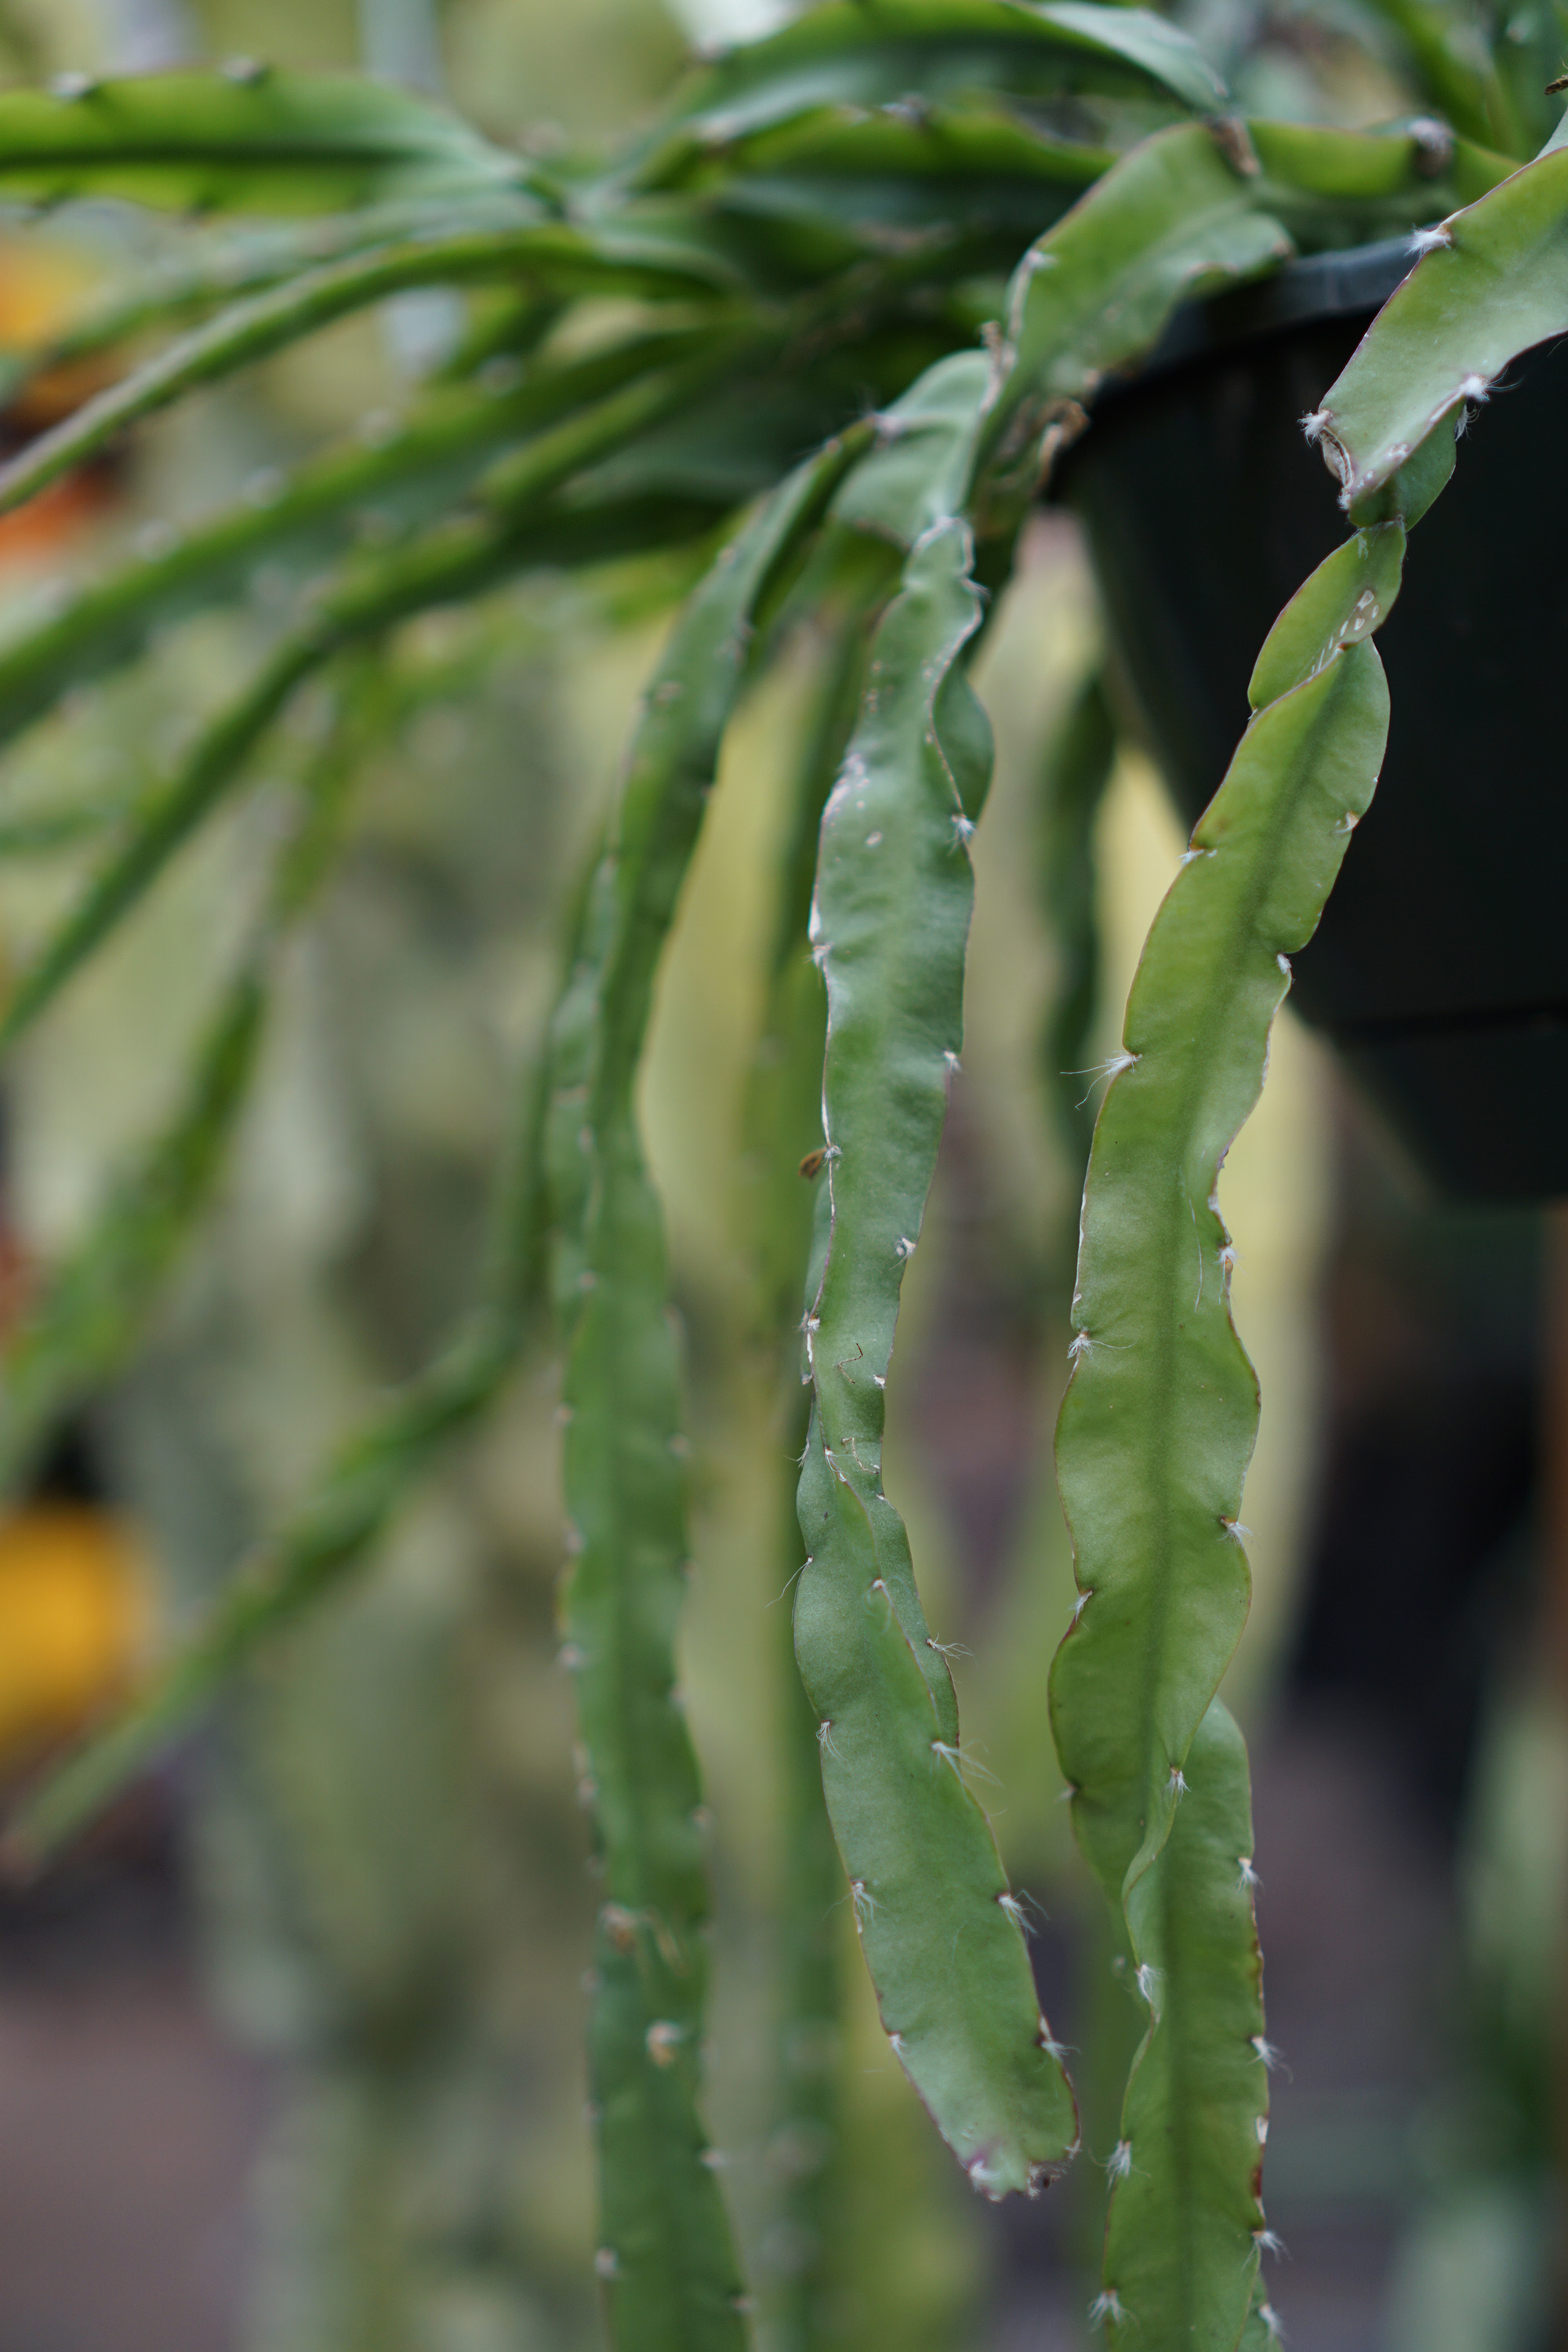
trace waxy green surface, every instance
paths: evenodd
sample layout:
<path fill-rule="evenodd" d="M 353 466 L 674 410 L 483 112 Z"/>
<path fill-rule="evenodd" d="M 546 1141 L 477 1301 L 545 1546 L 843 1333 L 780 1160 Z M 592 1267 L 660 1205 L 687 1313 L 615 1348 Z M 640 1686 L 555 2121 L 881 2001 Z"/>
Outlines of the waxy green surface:
<path fill-rule="evenodd" d="M 49 205 L 73 197 L 110 197 L 181 211 L 326 212 L 407 198 L 461 200 L 529 186 L 530 166 L 483 139 L 458 116 L 408 92 L 356 76 L 284 74 L 239 61 L 221 73 L 180 71 L 100 81 L 84 74 L 62 74 L 49 89 L 12 89 L 0 92 L 0 195 Z"/>
<path fill-rule="evenodd" d="M 1229 1244 L 1215 1196 L 1220 1162 L 1260 1092 L 1270 1024 L 1289 982 L 1285 959 L 1310 938 L 1355 823 L 1372 798 L 1386 732 L 1386 688 L 1365 637 L 1393 600 L 1403 534 L 1396 524 L 1363 534 L 1329 560 L 1275 626 L 1255 672 L 1255 690 L 1267 693 L 1155 921 L 1129 999 L 1121 1059 L 1099 1118 L 1091 1156 L 1074 1316 L 1078 1337 L 1058 1438 L 1060 1477 L 1087 1600 L 1054 1670 L 1054 1708 L 1080 1835 L 1102 1881 L 1117 1895 L 1135 1858 L 1145 1864 L 1164 1838 L 1176 1800 L 1171 1782 L 1238 1637 L 1248 1591 L 1245 1553 L 1234 1529 L 1257 1420 L 1256 1386 L 1228 1313 Z"/>
<path fill-rule="evenodd" d="M 779 1984 L 774 2018 L 773 2148 L 781 2153 L 773 2229 L 793 2254 L 764 2304 L 770 2340 L 780 2352 L 817 2352 L 843 2343 L 836 2284 L 853 2274 L 856 2262 L 845 2142 L 843 1874 L 824 1800 L 816 1719 L 796 1669 L 790 1599 L 801 1556 L 795 1498 L 797 1465 L 806 1443 L 810 1394 L 801 1380 L 800 1305 L 822 1182 L 801 1175 L 802 1161 L 818 1141 L 826 1009 L 820 979 L 810 956 L 807 930 L 820 819 L 856 719 L 871 625 L 888 593 L 891 559 L 861 561 L 826 601 L 826 633 L 793 785 L 784 854 L 779 859 L 767 1005 L 747 1089 L 744 1118 L 746 1228 L 756 1275 L 756 1329 L 776 1374 L 779 1491 L 772 1659 L 780 1679 L 776 1743 L 781 1788 L 782 1867 L 772 1899 Z"/>
<path fill-rule="evenodd" d="M 583 1790 L 595 1822 L 601 1897 L 589 2041 L 591 2091 L 601 2179 L 599 2268 L 614 2342 L 625 2352 L 721 2352 L 747 2339 L 741 2279 L 698 2105 L 708 1897 L 699 1775 L 677 1686 L 674 1644 L 689 1563 L 678 1348 L 668 1315 L 661 1213 L 643 1162 L 633 1097 L 657 968 L 695 845 L 760 611 L 803 552 L 842 474 L 871 436 L 868 428 L 799 469 L 721 559 L 688 608 L 645 701 L 613 839 L 589 914 L 597 959 L 574 978 L 570 1102 L 552 1108 L 558 1150 L 574 1117 L 583 1165 L 558 1221 L 581 1214 L 581 1241 L 565 1235 L 578 1299 L 563 1381 L 564 1483 L 574 1559 L 562 1605 L 566 1660 L 574 1675 L 584 1748 Z"/>
<path fill-rule="evenodd" d="M 1151 2015 L 1117 2149 L 1103 2315 L 1119 2347 L 1259 2346 L 1273 2325 L 1255 2284 L 1262 2083 L 1245 1759 L 1214 1693 L 1247 1608 L 1239 1502 L 1258 1400 L 1226 1303 L 1229 1248 L 1214 1199 L 1218 1166 L 1260 1083 L 1270 1019 L 1376 772 L 1384 716 L 1380 669 L 1365 640 L 1394 598 L 1403 536 L 1453 461 L 1436 424 L 1483 394 L 1509 356 L 1568 325 L 1562 150 L 1524 169 L 1429 126 L 1373 135 L 1226 119 L 1160 130 L 1127 153 L 1034 129 L 1010 98 L 1069 93 L 1213 113 L 1224 91 L 1184 36 L 1142 11 L 975 0 L 874 0 L 824 8 L 696 78 L 670 117 L 558 222 L 546 184 L 435 108 L 370 85 L 194 76 L 0 98 L 0 190 L 277 210 L 426 203 L 472 207 L 256 292 L 157 360 L 8 478 L 17 497 L 95 449 L 109 430 L 404 284 L 479 282 L 514 259 L 543 310 L 615 285 L 691 302 L 679 331 L 570 375 L 523 341 L 523 379 L 485 408 L 479 381 L 435 389 L 384 447 L 342 454 L 87 595 L 0 659 L 0 727 L 16 728 L 268 551 L 337 541 L 367 499 L 450 519 L 395 553 L 353 557 L 150 809 L 13 998 L 5 1034 L 32 1020 L 227 792 L 270 717 L 338 646 L 521 569 L 689 536 L 779 465 L 753 387 L 760 373 L 811 372 L 846 334 L 868 362 L 913 336 L 872 457 L 842 479 L 866 435 L 796 478 L 708 581 L 659 675 L 555 1040 L 548 1121 L 557 1291 L 570 1326 L 568 1480 L 580 1542 L 568 1622 L 605 1868 L 593 2052 L 605 2189 L 600 2262 L 618 2345 L 653 2352 L 739 2343 L 738 2278 L 696 2108 L 705 1902 L 695 1769 L 672 1685 L 684 1543 L 675 1346 L 665 1319 L 662 1241 L 630 1110 L 650 991 L 755 619 L 840 481 L 837 519 L 906 554 L 866 705 L 824 830 L 817 940 L 831 994 L 824 1226 L 809 1331 L 816 1417 L 801 1496 L 813 1557 L 800 1582 L 798 1640 L 858 1922 L 898 2053 L 978 2186 L 995 2195 L 1048 2175 L 1076 2128 L 994 1843 L 964 1778 L 951 1680 L 922 1615 L 901 1525 L 879 1486 L 881 1414 L 903 1265 L 918 1238 L 960 1018 L 971 824 L 990 764 L 984 727 L 962 676 L 978 619 L 969 529 L 999 547 L 1107 374 L 1135 362 L 1188 295 L 1268 270 L 1290 253 L 1455 215 L 1330 394 L 1321 422 L 1364 530 L 1314 576 L 1273 632 L 1252 683 L 1257 716 L 1151 938 L 1091 1163 L 1061 1470 L 1086 1599 L 1052 1677 L 1056 1722 L 1085 1845 L 1131 1936 Z M 206 1633 L 34 1819 L 79 1819 L 261 1639 L 364 1552 L 435 1444 L 481 1409 L 515 1358 L 542 1220 L 536 1152 L 516 1191 L 485 1305 L 229 1593 Z M 735 449 L 694 501 L 676 423 L 700 396 L 728 409 Z M 965 343 L 997 279 L 1037 230 L 994 359 Z M 209 1074 L 225 1104 L 251 1035 L 244 1005 Z M 1436 14 L 1389 5 L 1419 50 Z M 1460 125 L 1492 136 L 1488 98 Z"/>
<path fill-rule="evenodd" d="M 0 470 L 0 512 L 18 505 L 100 451 L 130 425 L 163 409 L 199 387 L 218 382 L 336 320 L 402 291 L 423 287 L 503 284 L 557 293 L 697 298 L 713 293 L 720 275 L 675 251 L 661 255 L 651 240 L 600 244 L 574 229 L 550 222 L 454 233 L 338 261 L 235 304 L 80 407 Z M 401 424 L 394 417 L 385 425 L 388 440 L 400 436 Z M 474 438 L 482 446 L 487 429 L 476 416 Z M 658 355 L 649 350 L 644 365 L 658 366 Z"/>
<path fill-rule="evenodd" d="M 520 533 L 532 519 L 544 524 L 542 539 L 519 538 L 514 562 L 591 561 L 619 551 L 604 545 L 603 511 L 583 501 L 545 520 L 544 504 L 579 465 L 593 465 L 628 431 L 679 404 L 683 390 L 670 373 L 693 356 L 701 340 L 690 332 L 647 336 L 530 379 L 501 396 L 457 387 L 432 392 L 405 422 L 391 421 L 385 441 L 331 450 L 200 527 L 98 579 L 10 641 L 0 654 L 0 742 L 52 709 L 63 693 L 123 666 L 143 653 L 157 632 L 192 613 L 244 594 L 261 562 L 301 565 L 315 556 L 344 556 L 355 533 L 369 522 L 384 528 L 426 524 L 468 494 L 501 449 L 525 444 L 538 499 L 531 516 L 518 512 L 519 467 L 511 467 L 494 488 L 506 496 L 508 531 Z M 605 405 L 627 386 L 634 390 L 630 411 Z M 357 579 L 366 572 L 362 557 L 350 567 Z"/>
<path fill-rule="evenodd" d="M 1258 2186 L 1267 2104 L 1245 1751 L 1215 1692 L 1243 1629 L 1250 1590 L 1239 1508 L 1258 1416 L 1258 1385 L 1229 1314 L 1231 1243 L 1218 1209 L 1218 1170 L 1262 1087 L 1272 1019 L 1289 984 L 1289 957 L 1310 938 L 1354 827 L 1372 800 L 1387 734 L 1387 690 L 1370 637 L 1397 594 L 1405 533 L 1397 520 L 1357 533 L 1305 583 L 1265 641 L 1249 688 L 1255 714 L 1152 926 L 1129 1001 L 1122 1045 L 1095 1131 L 1084 1202 L 1070 1376 L 1058 1430 L 1058 1480 L 1073 1538 L 1080 1600 L 1051 1674 L 1052 1721 L 1080 1843 L 1110 1901 L 1122 1911 L 1150 2032 L 1131 2077 L 1116 2152 L 1100 2316 L 1118 2347 L 1184 2344 L 1230 2352 L 1247 2322 L 1264 2218 Z"/>
<path fill-rule="evenodd" d="M 679 369 L 632 383 L 535 438 L 486 476 L 481 493 L 489 513 L 476 513 L 456 527 L 436 528 L 389 556 L 352 558 L 307 605 L 307 618 L 279 641 L 253 680 L 205 728 L 174 776 L 149 798 L 126 842 L 110 855 L 16 982 L 0 1013 L 0 1052 L 13 1045 L 155 882 L 179 850 L 241 781 L 249 755 L 301 685 L 333 656 L 432 606 L 473 596 L 517 570 L 530 552 L 525 530 L 563 484 L 678 402 L 688 380 Z"/>
<path fill-rule="evenodd" d="M 921 98 L 940 100 L 985 87 L 1043 95 L 1097 92 L 1165 96 L 1184 107 L 1205 111 L 1224 104 L 1225 84 L 1191 37 L 1150 10 L 1096 5 L 1093 0 L 1046 0 L 1046 5 L 1018 5 L 1016 0 L 832 0 L 776 34 L 733 49 L 695 79 L 664 141 L 718 143 L 812 108 L 828 105 L 874 107 Z M 664 163 L 671 151 L 661 140 L 654 153 Z"/>
<path fill-rule="evenodd" d="M 1154 343 L 1179 301 L 1226 281 L 1264 273 L 1295 250 L 1283 226 L 1259 207 L 1253 177 L 1238 167 L 1208 126 L 1187 123 L 1156 133 L 1129 152 L 1026 257 L 1012 282 L 1004 352 L 985 427 L 985 447 L 992 456 L 1021 435 L 1026 442 L 1065 404 L 1088 404 L 1108 372 L 1140 355 Z"/>
<path fill-rule="evenodd" d="M 811 930 L 829 1003 L 824 1089 L 826 1206 L 826 1256 L 805 1318 L 805 1351 L 815 1405 L 798 1503 L 808 1558 L 796 1585 L 795 1650 L 818 1724 L 824 1788 L 881 2016 L 898 2058 L 974 2185 L 991 2197 L 1042 2186 L 1077 2143 L 1073 2104 L 1034 1990 L 1022 1923 L 984 1812 L 967 1785 L 951 1675 L 921 1612 L 903 1524 L 883 1491 L 879 1457 L 902 1273 L 917 1246 L 962 1031 L 963 974 L 973 888 L 967 844 L 991 771 L 990 733 L 960 667 L 981 617 L 967 525 L 952 516 L 922 530 L 873 646 L 860 719 L 824 814 Z"/>
<path fill-rule="evenodd" d="M 1234 2346 L 1247 2308 L 1266 2224 L 1259 2189 L 1268 2110 L 1268 2071 L 1263 2056 L 1262 1970 L 1248 1873 L 1253 1849 L 1247 1753 L 1240 1731 L 1217 1699 L 1208 1708 L 1186 1753 L 1185 1783 L 1166 1844 L 1129 1897 L 1127 1921 L 1147 1994 L 1150 2028 L 1131 2072 L 1120 2137 L 1128 2169 L 1113 2171 L 1104 2273 L 1127 2316 L 1111 2327 L 1112 2340 L 1128 2345 Z"/>
<path fill-rule="evenodd" d="M 1100 960 L 1096 908 L 1095 843 L 1098 814 L 1114 767 L 1118 739 L 1103 681 L 1098 673 L 1085 682 L 1047 748 L 1040 794 L 1040 889 L 1057 971 L 1040 1064 L 1045 1087 L 1074 1178 L 1075 1206 L 1087 1162 L 1097 1107 L 1083 1080 L 1100 996 Z"/>
<path fill-rule="evenodd" d="M 1568 148 L 1556 146 L 1440 225 L 1445 242 L 1427 250 L 1385 304 L 1310 425 L 1353 517 L 1407 462 L 1441 421 L 1487 396 L 1494 381 L 1518 354 L 1568 330 Z"/>
<path fill-rule="evenodd" d="M 982 1904 L 1006 1895 L 999 1863 L 966 1810 L 952 1683 L 922 1618 L 902 1524 L 880 1490 L 880 1438 L 901 1267 L 917 1244 L 951 1067 L 960 1042 L 968 876 L 952 863 L 989 775 L 989 744 L 957 665 L 979 611 L 957 593 L 970 558 L 958 510 L 978 469 L 977 442 L 1040 427 L 1064 396 L 1090 396 L 1103 371 L 1153 339 L 1187 290 L 1263 268 L 1290 247 L 1279 225 L 1254 211 L 1251 182 L 1205 128 L 1191 125 L 1147 141 L 1037 247 L 1019 273 L 1001 373 L 967 354 L 942 362 L 889 413 L 883 446 L 848 479 L 836 504 L 840 519 L 913 546 L 901 594 L 884 623 L 862 719 L 825 817 L 814 928 L 831 1005 L 825 1099 L 831 1225 L 822 1284 L 806 1315 L 806 1347 L 817 1402 L 800 1493 L 803 1533 L 812 1552 L 797 1594 L 797 1651 L 821 1727 L 826 1789 L 882 2013 L 901 2061 L 976 2183 L 996 2194 L 1047 2174 L 1069 2137 L 1058 2087 L 1020 2067 L 1016 2001 L 1001 1978 L 987 1983 L 995 1935 L 975 1939 L 972 1977 L 932 1970 L 936 1924 L 910 1932 L 918 1866 L 947 1889 L 959 1950 Z M 920 1786 L 921 1754 L 942 1757 L 953 1777 L 934 1804 L 929 1769 Z M 846 1155 L 857 1118 L 875 1150 Z M 1270 955 L 1271 1014 L 1281 978 Z M 1192 1721 L 1212 1696 L 1215 1667 Z"/>

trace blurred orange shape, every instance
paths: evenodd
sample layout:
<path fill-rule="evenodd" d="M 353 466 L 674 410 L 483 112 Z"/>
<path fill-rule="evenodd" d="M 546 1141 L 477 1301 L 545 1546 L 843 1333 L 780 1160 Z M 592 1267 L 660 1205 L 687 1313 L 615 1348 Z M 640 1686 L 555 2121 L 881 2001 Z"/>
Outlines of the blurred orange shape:
<path fill-rule="evenodd" d="M 146 1650 L 151 1620 L 151 1585 L 144 1558 L 123 1523 L 109 1513 L 84 1504 L 43 1500 L 0 1520 L 0 1774 L 15 1769 L 81 1727 L 129 1685 Z"/>

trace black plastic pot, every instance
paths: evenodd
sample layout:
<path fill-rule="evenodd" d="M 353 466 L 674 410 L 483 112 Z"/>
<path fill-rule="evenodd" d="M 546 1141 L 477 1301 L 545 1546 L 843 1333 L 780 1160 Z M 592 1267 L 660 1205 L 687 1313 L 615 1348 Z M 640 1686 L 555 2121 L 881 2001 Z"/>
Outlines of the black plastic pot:
<path fill-rule="evenodd" d="M 1472 422 L 1453 480 L 1413 536 L 1402 595 L 1379 637 L 1394 707 L 1387 756 L 1373 807 L 1357 831 L 1317 937 L 1295 961 L 1294 1006 L 1330 1035 L 1440 1186 L 1469 1199 L 1514 1202 L 1568 1194 L 1568 496 L 1563 484 L 1568 345 L 1532 352 Z M 1184 310 L 1136 382 L 1108 391 L 1060 470 L 1057 491 L 1082 518 L 1104 597 L 1113 657 L 1184 817 L 1194 821 L 1218 785 L 1247 718 L 1246 683 L 1268 627 L 1302 579 L 1345 533 L 1331 478 L 1300 430 L 1411 260 L 1404 239 L 1294 264 L 1270 282 Z"/>

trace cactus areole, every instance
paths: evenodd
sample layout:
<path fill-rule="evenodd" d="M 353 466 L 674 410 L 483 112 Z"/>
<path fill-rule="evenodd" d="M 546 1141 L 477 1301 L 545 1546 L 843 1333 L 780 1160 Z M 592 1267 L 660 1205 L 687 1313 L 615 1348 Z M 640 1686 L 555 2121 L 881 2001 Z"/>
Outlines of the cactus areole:
<path fill-rule="evenodd" d="M 1568 593 L 1560 556 L 1568 508 L 1555 457 L 1568 381 L 1568 348 L 1543 344 L 1512 366 L 1497 408 L 1476 394 L 1456 477 L 1415 541 L 1398 604 L 1379 639 L 1392 695 L 1389 739 L 1378 791 L 1313 940 L 1295 961 L 1291 1004 L 1327 1034 L 1426 1172 L 1445 1190 L 1474 1201 L 1518 1202 L 1568 1193 L 1568 933 L 1560 916 L 1568 830 L 1559 757 L 1562 682 L 1568 670 Z M 1247 681 L 1260 637 L 1295 584 L 1342 534 L 1333 480 L 1300 431 L 1412 261 L 1403 237 L 1293 263 L 1272 279 L 1184 310 L 1143 368 L 1104 394 L 1055 486 L 1083 520 L 1106 606 L 1119 682 L 1186 823 L 1195 822 L 1221 779 L 1247 711 Z"/>

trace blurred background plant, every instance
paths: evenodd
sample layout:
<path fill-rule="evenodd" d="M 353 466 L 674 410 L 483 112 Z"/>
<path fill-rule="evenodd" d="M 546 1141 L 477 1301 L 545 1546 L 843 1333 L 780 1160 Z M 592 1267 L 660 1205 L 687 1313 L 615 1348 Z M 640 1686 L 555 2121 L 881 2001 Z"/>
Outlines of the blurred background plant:
<path fill-rule="evenodd" d="M 124 1805 L 50 1887 L 6 1896 L 0 1932 L 0 2087 L 61 2053 L 36 2021 L 99 2015 L 146 2034 L 125 1983 L 154 1966 L 184 2017 L 191 1951 L 224 2024 L 102 2124 L 84 2074 L 86 2128 L 0 2147 L 0 2191 L 43 2158 L 58 2215 L 0 2301 L 7 2352 L 571 2352 L 596 2342 L 579 1987 L 591 1924 L 552 1600 L 562 1553 L 550 1363 L 531 1363 L 481 1435 L 447 1452 L 393 1531 L 378 1574 L 328 1603 L 250 1670 L 224 1722 Z M 268 867 L 286 840 L 336 839 L 331 875 L 277 922 L 273 1001 L 239 1149 L 139 1355 L 72 1417 L 0 1539 L 0 1749 L 15 1780 L 127 1684 L 388 1386 L 424 1362 L 469 1291 L 511 1067 L 544 1016 L 563 898 L 606 810 L 620 748 L 686 558 L 540 580 L 413 625 L 309 695 L 272 744 L 263 788 L 215 825 L 16 1056 L 7 1086 L 1 1318 L 83 1236 L 122 1168 L 169 1118 L 168 1079 L 240 971 Z M 1541 1414 L 1568 1425 L 1568 1371 L 1548 1367 L 1537 1221 L 1431 1208 L 1304 1034 L 1286 1022 L 1263 1105 L 1226 1170 L 1238 1314 L 1268 1402 L 1247 1499 L 1258 1594 L 1231 1703 L 1262 1727 L 1259 1852 L 1292 2163 L 1269 2200 L 1294 2251 L 1297 2352 L 1529 2352 L 1547 2342 L 1557 2155 L 1568 1630 L 1540 1642 L 1540 1591 L 1568 1580 L 1568 1505 L 1538 1506 Z M 744 718 L 722 778 L 661 988 L 643 1105 L 684 1326 L 699 1520 L 686 1682 L 714 1801 L 719 1911 L 710 2109 L 771 2347 L 1050 2352 L 1083 2342 L 1117 2086 L 1084 2082 L 1088 2160 L 1043 2214 L 986 2213 L 915 2121 L 847 1948 L 845 1906 L 795 1949 L 778 1892 L 817 1864 L 768 1727 L 797 1703 L 787 1635 L 789 1465 L 759 1294 L 777 1274 L 765 1121 L 773 884 L 785 863 L 789 786 L 830 651 L 805 646 Z M 1058 2025 L 1131 2011 L 1067 1840 L 1038 1674 L 1072 1591 L 1049 1469 L 1089 1088 L 1181 839 L 1152 771 L 1083 698 L 1100 666 L 1092 591 L 1072 526 L 1044 514 L 980 669 L 1001 761 L 980 841 L 969 1037 L 931 1227 L 909 1286 L 888 1475 L 917 1532 L 933 1617 L 962 1643 L 965 1719 L 1001 1783 L 999 1832 L 1040 1913 L 1036 1962 Z M 622 130 L 669 86 L 689 41 L 763 29 L 770 0 L 455 0 L 437 18 L 422 0 L 10 0 L 0 35 L 16 76 L 260 55 L 286 66 L 353 65 L 451 93 L 491 136 L 556 159 Z M 218 388 L 0 526 L 0 601 L 27 612 L 112 545 L 138 546 L 356 426 L 365 439 L 485 309 L 418 292 Z M 280 591 L 263 570 L 247 609 L 183 621 L 134 675 L 80 695 L 8 754 L 0 950 L 24 964 L 162 757 L 250 670 Z M 1468 35 L 1415 1 L 1193 2 L 1184 15 L 1260 111 L 1356 126 L 1412 110 L 1411 58 Z M 20 352 L 170 235 L 143 215 L 86 205 L 0 239 L 0 344 Z M 213 2273 L 179 2293 L 180 2202 L 129 2185 L 183 2129 L 213 2155 L 204 2214 L 244 2195 L 251 2219 Z M 1563 37 L 1547 8 L 1510 19 L 1509 103 L 1531 105 Z M 68 363 L 31 383 L 2 429 L 17 443 L 75 406 L 100 379 Z M 780 2046 L 785 1975 L 816 1970 L 835 2030 Z M 1098 875 L 1098 940 L 1067 919 L 1067 860 Z M 1419 2058 L 1415 2018 L 1450 2021 L 1437 2070 Z"/>

